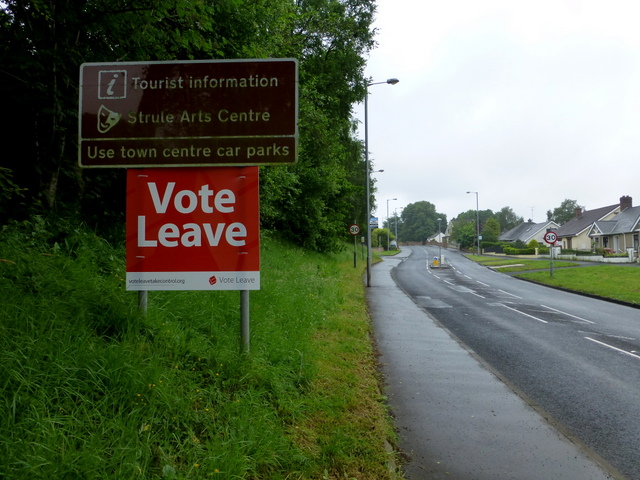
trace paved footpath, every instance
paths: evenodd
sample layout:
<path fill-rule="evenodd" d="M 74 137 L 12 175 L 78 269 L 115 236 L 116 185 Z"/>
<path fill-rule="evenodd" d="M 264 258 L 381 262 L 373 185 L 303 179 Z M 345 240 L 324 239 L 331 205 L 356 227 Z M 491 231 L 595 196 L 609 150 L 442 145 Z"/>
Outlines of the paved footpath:
<path fill-rule="evenodd" d="M 446 330 L 399 289 L 391 277 L 391 270 L 411 252 L 407 249 L 394 257 L 389 257 L 372 268 L 371 286 L 366 291 L 386 387 L 386 391 L 398 431 L 401 451 L 407 456 L 404 473 L 408 480 L 495 480 L 502 479 L 525 480 L 600 480 L 617 478 L 603 471 L 590 454 L 564 436 L 519 396 L 500 380 Z"/>

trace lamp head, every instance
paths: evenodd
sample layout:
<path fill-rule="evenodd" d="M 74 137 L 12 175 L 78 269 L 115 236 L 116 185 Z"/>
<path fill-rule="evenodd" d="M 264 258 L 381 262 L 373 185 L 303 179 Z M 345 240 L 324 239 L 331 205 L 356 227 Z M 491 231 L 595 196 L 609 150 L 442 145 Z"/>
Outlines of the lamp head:
<path fill-rule="evenodd" d="M 397 78 L 391 78 L 387 80 L 386 83 L 393 85 L 394 85 L 400 82 L 399 81 Z"/>

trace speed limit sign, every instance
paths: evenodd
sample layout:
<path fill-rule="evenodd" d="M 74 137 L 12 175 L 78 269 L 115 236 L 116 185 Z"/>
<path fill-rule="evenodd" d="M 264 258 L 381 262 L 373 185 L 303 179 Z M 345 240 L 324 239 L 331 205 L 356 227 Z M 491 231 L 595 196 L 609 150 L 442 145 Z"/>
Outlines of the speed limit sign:
<path fill-rule="evenodd" d="M 359 225 L 355 224 L 351 224 L 349 228 L 349 233 L 354 236 L 359 234 L 360 233 L 360 229 Z"/>
<path fill-rule="evenodd" d="M 550 231 L 546 233 L 544 237 L 544 241 L 549 244 L 555 244 L 557 240 L 557 234 L 555 233 L 556 232 Z"/>

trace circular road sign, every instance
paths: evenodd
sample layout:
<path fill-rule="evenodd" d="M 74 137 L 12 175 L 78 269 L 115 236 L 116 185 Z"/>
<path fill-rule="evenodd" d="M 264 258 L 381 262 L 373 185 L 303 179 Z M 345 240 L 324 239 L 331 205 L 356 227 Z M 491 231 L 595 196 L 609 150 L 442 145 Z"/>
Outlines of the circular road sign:
<path fill-rule="evenodd" d="M 557 235 L 555 232 L 551 231 L 550 231 L 546 233 L 544 237 L 545 242 L 549 244 L 554 244 L 557 240 Z"/>
<path fill-rule="evenodd" d="M 351 224 L 349 228 L 349 233 L 354 236 L 359 234 L 360 233 L 360 229 L 359 225 L 355 224 Z"/>

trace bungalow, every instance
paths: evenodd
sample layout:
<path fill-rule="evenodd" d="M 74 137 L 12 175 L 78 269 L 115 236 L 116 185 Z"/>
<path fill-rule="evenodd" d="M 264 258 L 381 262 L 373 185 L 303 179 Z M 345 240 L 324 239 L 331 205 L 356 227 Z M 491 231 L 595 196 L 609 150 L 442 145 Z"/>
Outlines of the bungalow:
<path fill-rule="evenodd" d="M 503 233 L 498 237 L 500 242 L 514 243 L 519 240 L 526 244 L 528 244 L 532 239 L 539 243 L 543 243 L 545 233 L 550 229 L 556 229 L 560 226 L 556 222 L 550 221 L 539 223 L 534 223 L 531 219 Z"/>
<path fill-rule="evenodd" d="M 441 232 L 438 232 L 427 238 L 427 243 L 445 243 L 447 238 L 446 234 Z"/>
<path fill-rule="evenodd" d="M 591 229 L 595 222 L 609 220 L 622 210 L 631 207 L 632 203 L 631 197 L 627 196 L 620 197 L 620 204 L 612 205 L 591 210 L 583 210 L 577 207 L 575 218 L 563 224 L 555 231 L 563 249 L 588 251 L 592 251 L 592 240 L 589 236 Z"/>
<path fill-rule="evenodd" d="M 613 250 L 616 253 L 622 253 L 628 251 L 631 247 L 635 254 L 638 250 L 640 229 L 640 207 L 628 207 L 609 220 L 598 221 L 594 223 L 589 232 L 589 236 L 593 241 L 596 247 Z"/>

